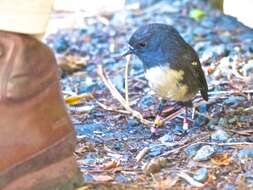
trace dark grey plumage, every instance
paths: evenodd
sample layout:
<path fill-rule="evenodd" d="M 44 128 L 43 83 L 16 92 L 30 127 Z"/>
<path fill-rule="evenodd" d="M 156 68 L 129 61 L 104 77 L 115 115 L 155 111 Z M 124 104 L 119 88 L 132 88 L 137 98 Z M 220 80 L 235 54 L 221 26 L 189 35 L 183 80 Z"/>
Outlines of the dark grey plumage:
<path fill-rule="evenodd" d="M 166 91 L 168 91 L 168 96 L 178 101 L 187 102 L 200 90 L 203 99 L 208 100 L 208 88 L 204 73 L 203 71 L 197 54 L 191 46 L 187 44 L 177 31 L 170 25 L 154 23 L 152 24 L 145 25 L 136 30 L 129 40 L 130 52 L 136 55 L 143 63 L 146 75 L 146 77 L 149 81 L 151 88 L 155 91 L 158 96 L 166 97 Z M 158 75 L 157 72 L 161 72 Z"/>

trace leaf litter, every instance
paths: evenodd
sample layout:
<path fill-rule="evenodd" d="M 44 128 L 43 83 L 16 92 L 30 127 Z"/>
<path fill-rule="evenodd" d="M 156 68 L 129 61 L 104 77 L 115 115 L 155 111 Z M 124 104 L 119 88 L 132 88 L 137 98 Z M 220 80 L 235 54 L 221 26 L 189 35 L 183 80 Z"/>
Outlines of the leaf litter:
<path fill-rule="evenodd" d="M 145 8 L 128 8 L 110 15 L 100 15 L 82 18 L 82 24 L 72 29 L 62 29 L 55 33 L 47 36 L 46 42 L 56 53 L 61 72 L 61 87 L 74 124 L 78 139 L 75 155 L 85 180 L 85 185 L 78 190 L 91 189 L 203 189 L 220 189 L 224 188 L 237 189 L 252 189 L 253 161 L 252 162 L 253 149 L 252 127 L 253 121 L 252 88 L 253 32 L 234 19 L 208 7 L 204 1 L 186 1 L 166 1 L 157 2 Z M 168 101 L 163 112 L 163 127 L 158 129 L 156 138 L 151 138 L 150 129 L 153 124 L 158 103 L 158 99 L 152 95 L 145 80 L 141 63 L 134 57 L 127 60 L 118 58 L 127 47 L 127 41 L 132 32 L 146 22 L 162 22 L 174 25 L 184 38 L 188 42 L 195 48 L 198 53 L 207 77 L 209 88 L 210 101 L 206 103 L 201 100 L 199 94 L 193 99 L 194 106 L 196 110 L 188 134 L 182 133 L 181 121 L 184 113 L 180 105 L 172 101 Z M 200 149 L 206 146 L 211 147 L 212 154 L 206 154 Z M 201 155 L 202 160 L 194 160 L 195 155 Z"/>

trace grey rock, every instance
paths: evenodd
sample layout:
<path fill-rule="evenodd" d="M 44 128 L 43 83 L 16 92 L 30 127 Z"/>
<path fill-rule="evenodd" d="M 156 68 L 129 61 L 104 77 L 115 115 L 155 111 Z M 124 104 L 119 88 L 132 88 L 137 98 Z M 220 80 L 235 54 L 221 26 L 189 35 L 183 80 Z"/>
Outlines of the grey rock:
<path fill-rule="evenodd" d="M 240 121 L 242 122 L 246 122 L 250 121 L 252 116 L 248 115 L 244 115 L 240 116 Z"/>
<path fill-rule="evenodd" d="M 173 141 L 173 135 L 171 134 L 166 134 L 164 135 L 158 139 L 161 143 L 165 143 L 168 142 Z"/>
<path fill-rule="evenodd" d="M 223 190 L 235 190 L 236 189 L 235 185 L 230 183 L 226 183 L 223 188 Z"/>
<path fill-rule="evenodd" d="M 217 129 L 214 133 L 211 134 L 211 139 L 214 141 L 219 141 L 217 142 L 223 141 L 223 142 L 227 140 L 229 137 L 228 133 L 225 131 L 221 129 Z"/>
<path fill-rule="evenodd" d="M 208 172 L 207 168 L 201 168 L 198 170 L 197 171 L 194 175 L 193 178 L 198 181 L 203 182 L 207 180 L 208 176 Z"/>
<path fill-rule="evenodd" d="M 218 122 L 218 125 L 222 127 L 223 126 L 225 126 L 228 122 L 229 121 L 225 118 L 220 118 Z"/>
<path fill-rule="evenodd" d="M 198 161 L 204 161 L 209 159 L 211 155 L 212 156 L 215 152 L 215 150 L 212 146 L 208 145 L 204 145 L 206 146 L 203 146 L 198 150 L 196 154 L 193 158 L 193 160 Z"/>
<path fill-rule="evenodd" d="M 229 104 L 230 105 L 234 104 L 238 104 L 245 100 L 245 97 L 239 96 L 229 96 L 229 98 L 224 101 L 225 104 Z"/>
<path fill-rule="evenodd" d="M 212 50 L 210 51 L 212 51 L 218 55 L 222 55 L 225 54 L 226 50 L 226 48 L 224 44 L 219 44 L 221 45 L 212 46 Z"/>
<path fill-rule="evenodd" d="M 184 151 L 187 155 L 187 156 L 191 157 L 195 156 L 197 152 L 201 146 L 200 144 L 192 144 L 194 145 L 189 145 Z"/>
<path fill-rule="evenodd" d="M 249 158 L 253 158 L 253 148 L 244 148 L 240 150 L 238 154 L 238 158 L 241 159 Z"/>

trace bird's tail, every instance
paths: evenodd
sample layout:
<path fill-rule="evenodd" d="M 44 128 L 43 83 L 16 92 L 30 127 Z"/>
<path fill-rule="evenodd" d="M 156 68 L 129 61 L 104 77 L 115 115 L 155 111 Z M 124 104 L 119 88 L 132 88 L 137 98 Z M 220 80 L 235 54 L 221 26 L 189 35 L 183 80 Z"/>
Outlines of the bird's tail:
<path fill-rule="evenodd" d="M 208 101 L 208 88 L 204 88 L 206 89 L 201 89 L 200 91 L 202 96 L 205 101 Z"/>

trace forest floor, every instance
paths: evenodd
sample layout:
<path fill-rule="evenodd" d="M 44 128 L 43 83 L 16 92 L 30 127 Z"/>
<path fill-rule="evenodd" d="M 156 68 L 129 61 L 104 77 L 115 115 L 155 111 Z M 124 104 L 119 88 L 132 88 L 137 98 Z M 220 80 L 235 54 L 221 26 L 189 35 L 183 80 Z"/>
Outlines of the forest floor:
<path fill-rule="evenodd" d="M 205 190 L 218 189 L 226 190 L 245 189 L 253 189 L 253 106 L 252 102 L 253 84 L 252 80 L 253 58 L 253 30 L 249 29 L 232 17 L 224 15 L 201 1 L 174 1 L 159 2 L 142 8 L 135 7 L 116 12 L 87 17 L 79 13 L 79 24 L 69 29 L 62 29 L 47 35 L 45 41 L 55 52 L 60 66 L 62 90 L 72 117 L 78 140 L 75 155 L 86 183 L 80 190 L 93 189 L 201 189 Z M 150 127 L 154 121 L 158 103 L 158 99 L 152 94 L 144 77 L 142 64 L 136 57 L 132 57 L 128 80 L 128 102 L 125 96 L 125 67 L 127 60 L 118 58 L 128 47 L 127 42 L 133 31 L 142 25 L 153 22 L 166 23 L 174 26 L 184 38 L 197 51 L 208 81 L 210 101 L 204 102 L 198 94 L 193 101 L 196 108 L 195 117 L 190 123 L 189 129 L 186 134 L 182 128 L 182 119 L 184 115 L 184 109 L 175 102 L 169 100 L 163 113 L 163 117 L 167 119 L 158 130 L 156 137 L 151 136 Z"/>

